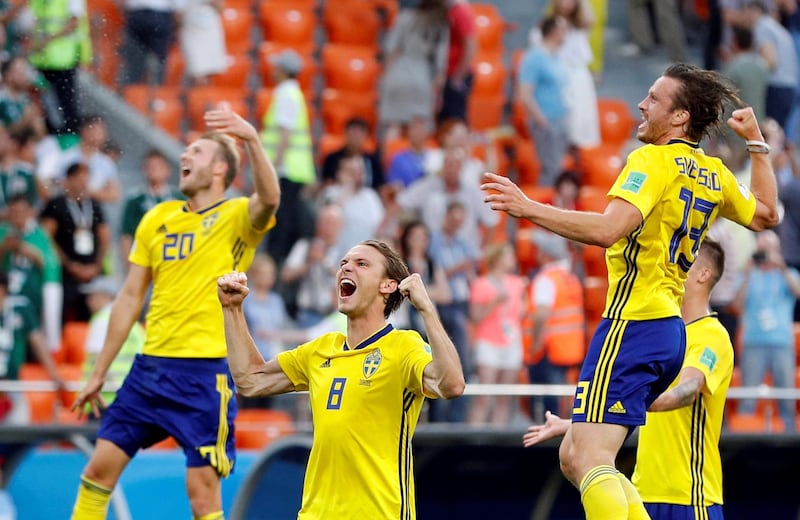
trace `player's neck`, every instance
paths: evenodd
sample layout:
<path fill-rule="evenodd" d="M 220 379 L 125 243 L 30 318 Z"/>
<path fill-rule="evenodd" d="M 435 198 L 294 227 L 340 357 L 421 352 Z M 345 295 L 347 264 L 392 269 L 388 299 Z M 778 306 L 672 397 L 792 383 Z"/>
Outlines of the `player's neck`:
<path fill-rule="evenodd" d="M 379 313 L 366 314 L 358 317 L 348 317 L 347 326 L 347 345 L 352 348 L 356 347 L 364 341 L 386 326 L 387 321 L 385 320 L 382 311 Z"/>
<path fill-rule="evenodd" d="M 188 199 L 187 204 L 190 210 L 194 212 L 198 212 L 218 202 L 224 198 L 224 193 L 218 193 L 210 191 L 204 191 L 194 195 Z"/>
<path fill-rule="evenodd" d="M 709 307 L 707 298 L 690 298 L 692 297 L 684 299 L 681 309 L 682 318 L 685 323 L 690 323 L 696 320 L 711 314 Z"/>

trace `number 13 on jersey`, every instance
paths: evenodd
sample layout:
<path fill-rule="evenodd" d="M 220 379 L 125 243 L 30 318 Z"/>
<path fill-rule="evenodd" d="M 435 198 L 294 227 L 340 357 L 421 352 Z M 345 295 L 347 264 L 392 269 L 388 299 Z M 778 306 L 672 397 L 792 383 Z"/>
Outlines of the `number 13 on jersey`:
<path fill-rule="evenodd" d="M 682 220 L 681 224 L 675 231 L 671 239 L 669 249 L 669 261 L 676 264 L 686 273 L 691 266 L 707 229 L 716 204 L 698 197 L 694 197 L 692 191 L 686 188 L 681 188 L 679 198 L 684 204 Z M 692 241 L 691 248 L 692 259 L 687 258 L 679 249 L 683 240 L 687 236 Z M 699 212 L 702 218 L 702 223 L 697 227 L 689 227 L 693 210 Z"/>

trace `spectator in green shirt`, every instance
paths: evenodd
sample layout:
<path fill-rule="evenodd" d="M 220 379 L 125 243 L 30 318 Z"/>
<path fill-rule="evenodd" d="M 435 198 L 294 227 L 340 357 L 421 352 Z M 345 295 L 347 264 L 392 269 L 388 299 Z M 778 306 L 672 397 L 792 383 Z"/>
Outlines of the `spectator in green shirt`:
<path fill-rule="evenodd" d="M 0 270 L 8 275 L 10 295 L 26 296 L 40 321 L 44 323 L 48 346 L 55 351 L 60 344 L 61 330 L 62 298 L 61 264 L 57 253 L 49 236 L 37 222 L 34 209 L 25 195 L 17 194 L 9 202 L 9 221 L 0 224 Z"/>

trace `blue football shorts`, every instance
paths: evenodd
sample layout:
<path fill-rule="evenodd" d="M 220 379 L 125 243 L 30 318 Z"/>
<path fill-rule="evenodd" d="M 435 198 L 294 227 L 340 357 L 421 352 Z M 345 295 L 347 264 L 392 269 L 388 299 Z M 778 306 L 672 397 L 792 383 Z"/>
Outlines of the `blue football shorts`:
<path fill-rule="evenodd" d="M 602 319 L 593 336 L 581 370 L 574 401 L 572 421 L 617 424 L 632 427 L 644 424 L 646 410 L 679 374 L 685 353 L 686 341 L 684 324 L 678 316 L 660 319 L 639 321 Z"/>
<path fill-rule="evenodd" d="M 131 458 L 140 449 L 144 449 L 170 436 L 174 437 L 185 453 L 188 467 L 213 466 L 221 476 L 227 476 L 232 470 L 235 459 L 235 448 L 233 423 L 237 412 L 235 390 L 226 359 L 166 358 L 139 354 L 136 358 L 114 401 L 103 415 L 97 435 L 119 446 Z"/>

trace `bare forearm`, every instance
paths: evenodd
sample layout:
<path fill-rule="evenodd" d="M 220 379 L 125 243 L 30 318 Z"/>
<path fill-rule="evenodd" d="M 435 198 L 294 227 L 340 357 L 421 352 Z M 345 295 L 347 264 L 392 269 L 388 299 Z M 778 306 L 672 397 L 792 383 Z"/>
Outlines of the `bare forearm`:
<path fill-rule="evenodd" d="M 256 133 L 251 138 L 244 140 L 244 146 L 252 166 L 255 195 L 260 203 L 256 214 L 252 215 L 254 226 L 260 229 L 267 225 L 270 219 L 275 213 L 280 201 L 280 189 L 276 171 L 264 152 Z"/>
<path fill-rule="evenodd" d="M 751 163 L 751 175 L 750 190 L 758 201 L 766 207 L 768 211 L 764 224 L 765 227 L 772 227 L 778 223 L 778 215 L 777 208 L 778 194 L 777 183 L 773 168 L 768 154 L 762 153 L 750 153 Z"/>
<path fill-rule="evenodd" d="M 113 302 L 109 319 L 109 325 L 103 347 L 97 357 L 93 370 L 93 375 L 101 379 L 105 377 L 110 366 L 118 354 L 139 314 L 143 302 L 143 298 L 123 292 Z"/>
<path fill-rule="evenodd" d="M 680 383 L 672 389 L 660 395 L 651 405 L 647 411 L 658 412 L 669 411 L 691 405 L 695 400 L 700 390 L 699 382 L 696 380 L 689 380 Z"/>
<path fill-rule="evenodd" d="M 528 220 L 565 238 L 590 245 L 597 245 L 603 247 L 610 247 L 618 238 L 611 231 L 609 223 L 603 214 L 592 212 L 566 210 L 552 206 L 531 201 L 528 210 L 524 216 Z"/>
<path fill-rule="evenodd" d="M 434 307 L 420 311 L 432 353 L 431 371 L 430 375 L 435 387 L 431 389 L 440 397 L 448 399 L 458 397 L 463 393 L 465 382 L 460 359 L 457 350 L 442 324 Z"/>
<path fill-rule="evenodd" d="M 286 385 L 289 379 L 269 376 L 268 372 L 268 365 L 258 350 L 248 329 L 244 314 L 241 307 L 223 307 L 224 324 L 229 366 L 238 391 L 245 397 L 263 396 L 287 392 L 293 389 L 290 385 Z M 277 365 L 277 361 L 273 360 L 269 362 Z"/>

